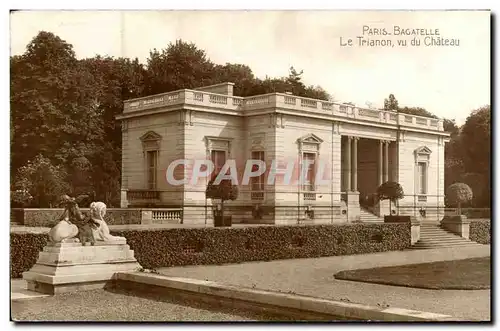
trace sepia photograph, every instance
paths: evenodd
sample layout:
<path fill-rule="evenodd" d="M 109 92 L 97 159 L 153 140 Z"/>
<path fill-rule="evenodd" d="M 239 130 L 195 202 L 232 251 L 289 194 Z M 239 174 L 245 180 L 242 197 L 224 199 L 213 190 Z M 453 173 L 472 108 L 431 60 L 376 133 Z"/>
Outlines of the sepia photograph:
<path fill-rule="evenodd" d="M 492 322 L 491 284 L 492 188 L 491 164 L 492 14 L 490 10 L 11 10 L 9 15 L 10 181 L 10 322 L 17 324 L 29 322 L 318 322 L 327 323 L 434 322 Z"/>

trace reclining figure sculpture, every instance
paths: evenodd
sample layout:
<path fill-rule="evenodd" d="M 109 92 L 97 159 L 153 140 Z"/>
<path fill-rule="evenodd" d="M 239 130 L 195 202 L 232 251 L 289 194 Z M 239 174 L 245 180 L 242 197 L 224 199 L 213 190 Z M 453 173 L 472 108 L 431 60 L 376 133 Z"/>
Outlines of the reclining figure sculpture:
<path fill-rule="evenodd" d="M 106 212 L 106 205 L 102 202 L 92 202 L 90 206 L 90 213 L 89 217 L 85 217 L 80 210 L 75 199 L 65 195 L 61 198 L 61 203 L 64 207 L 64 211 L 60 218 L 58 223 L 49 231 L 49 239 L 51 243 L 81 242 L 83 246 L 87 240 L 93 245 L 96 241 L 108 241 L 125 240 L 125 238 L 111 235 L 108 226 L 104 220 Z"/>

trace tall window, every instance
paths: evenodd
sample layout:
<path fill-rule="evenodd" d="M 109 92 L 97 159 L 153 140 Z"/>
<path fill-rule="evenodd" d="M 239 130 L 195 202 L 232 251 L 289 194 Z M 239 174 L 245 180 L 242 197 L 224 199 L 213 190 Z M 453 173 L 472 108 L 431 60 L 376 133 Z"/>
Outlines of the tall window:
<path fill-rule="evenodd" d="M 315 191 L 315 187 L 316 165 L 316 154 L 314 153 L 303 153 L 303 166 L 309 167 L 305 170 L 303 169 L 305 168 L 301 168 L 301 175 L 305 172 L 305 176 L 303 184 L 303 189 L 309 191 Z"/>
<path fill-rule="evenodd" d="M 211 153 L 211 161 L 213 162 L 214 166 L 214 170 L 212 173 L 211 178 L 212 180 L 216 178 L 219 173 L 224 165 L 226 161 L 226 152 L 224 151 L 216 150 L 212 150 Z"/>
<path fill-rule="evenodd" d="M 147 175 L 148 189 L 156 189 L 157 183 L 157 166 L 158 152 L 156 151 L 147 151 Z"/>
<path fill-rule="evenodd" d="M 427 163 L 425 162 L 418 162 L 418 181 L 419 185 L 418 189 L 418 193 L 423 195 L 428 193 L 427 192 Z"/>
<path fill-rule="evenodd" d="M 264 190 L 265 172 L 258 177 L 252 177 L 251 179 L 252 191 L 262 191 Z M 260 160 L 264 162 L 265 162 L 264 156 L 264 152 L 262 151 L 252 151 L 252 160 Z M 258 169 L 252 169 L 254 171 Z M 255 167 L 259 167 L 257 166 L 255 165 Z"/>

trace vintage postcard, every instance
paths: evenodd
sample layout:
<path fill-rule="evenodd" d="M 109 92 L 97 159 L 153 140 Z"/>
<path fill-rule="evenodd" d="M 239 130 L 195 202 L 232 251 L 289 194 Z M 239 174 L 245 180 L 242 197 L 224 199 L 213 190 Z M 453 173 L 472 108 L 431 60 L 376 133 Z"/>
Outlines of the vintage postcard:
<path fill-rule="evenodd" d="M 10 13 L 10 300 L 11 321 L 161 321 L 324 321 L 407 322 L 491 321 L 491 143 L 491 14 L 489 10 L 461 11 L 284 11 L 249 10 L 57 11 L 18 10 Z"/>

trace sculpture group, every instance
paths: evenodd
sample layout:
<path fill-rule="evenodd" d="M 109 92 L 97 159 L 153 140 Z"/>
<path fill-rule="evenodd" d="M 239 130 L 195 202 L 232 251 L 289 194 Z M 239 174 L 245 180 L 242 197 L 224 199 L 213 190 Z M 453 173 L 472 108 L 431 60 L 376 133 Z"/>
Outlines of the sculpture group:
<path fill-rule="evenodd" d="M 89 241 L 93 246 L 96 241 L 111 241 L 124 240 L 124 238 L 111 235 L 108 226 L 104 220 L 106 212 L 106 205 L 102 202 L 91 202 L 89 215 L 84 215 L 80 210 L 78 204 L 74 198 L 64 195 L 61 202 L 64 207 L 64 211 L 60 218 L 58 223 L 49 231 L 49 239 L 51 243 L 59 243 L 80 242 L 83 246 Z"/>
<path fill-rule="evenodd" d="M 89 214 L 85 214 L 80 210 L 76 199 L 64 195 L 61 200 L 64 210 L 56 225 L 49 232 L 49 242 L 39 254 L 36 264 L 28 271 L 22 274 L 27 283 L 27 289 L 50 294 L 101 288 L 113 280 L 117 272 L 132 272 L 141 267 L 135 258 L 134 253 L 126 242 L 126 238 L 111 235 L 108 226 L 104 220 L 106 213 L 106 205 L 102 202 L 91 202 Z M 85 247 L 87 243 L 91 243 L 91 247 Z"/>

